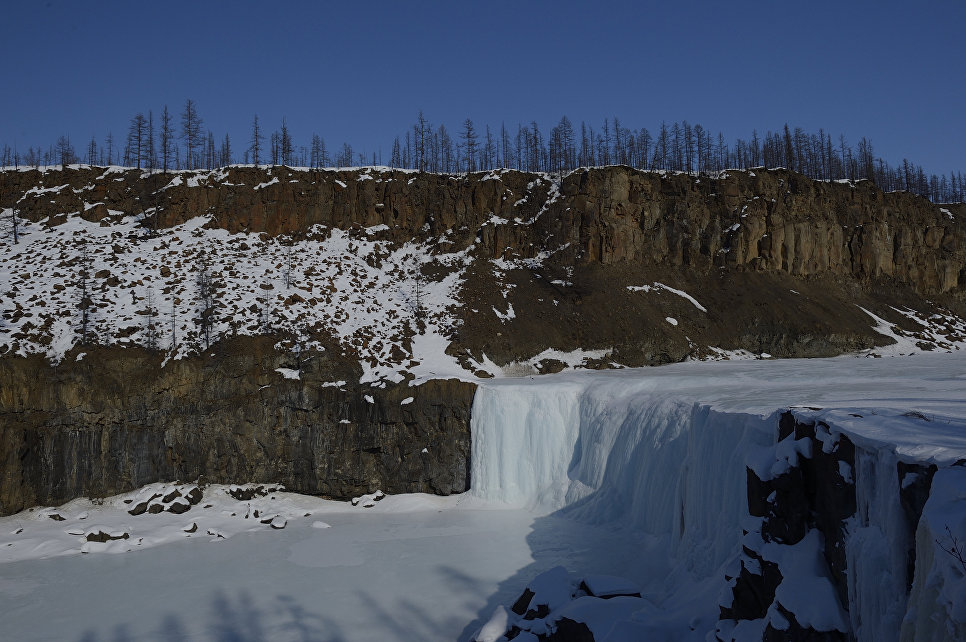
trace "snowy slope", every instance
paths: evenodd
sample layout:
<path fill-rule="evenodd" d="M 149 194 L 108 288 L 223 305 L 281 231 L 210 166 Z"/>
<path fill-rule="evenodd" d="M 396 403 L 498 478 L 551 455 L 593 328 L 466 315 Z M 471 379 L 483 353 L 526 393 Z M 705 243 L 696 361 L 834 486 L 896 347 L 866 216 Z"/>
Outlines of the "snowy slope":
<path fill-rule="evenodd" d="M 76 211 L 67 210 L 34 223 L 20 217 L 18 243 L 6 232 L 0 242 L 0 354 L 43 354 L 55 364 L 76 346 L 87 344 L 151 347 L 162 350 L 173 359 L 204 352 L 210 342 L 202 334 L 200 320 L 206 312 L 202 278 L 210 282 L 211 343 L 228 336 L 270 334 L 286 337 L 300 349 L 324 350 L 331 341 L 341 353 L 357 361 L 363 372 L 359 382 L 382 386 L 412 376 L 414 384 L 427 378 L 476 378 L 473 372 L 502 377 L 502 367 L 487 360 L 459 360 L 446 352 L 461 321 L 459 310 L 466 267 L 473 262 L 474 245 L 451 251 L 450 229 L 426 241 L 393 242 L 387 225 L 341 229 L 315 225 L 303 233 L 276 236 L 219 229 L 204 212 L 180 225 L 151 231 L 147 221 L 154 213 L 106 210 L 103 202 L 84 202 L 83 209 L 105 213 L 100 220 L 86 220 Z M 167 187 L 232 186 L 224 169 L 210 172 L 184 172 L 174 175 Z M 526 363 L 556 358 L 574 368 L 605 355 L 606 350 L 566 352 L 546 350 Z M 530 259 L 502 258 L 494 269 L 494 285 L 498 288 L 504 271 L 536 268 L 549 254 Z M 18 202 L 71 191 L 69 184 L 27 189 Z M 90 184 L 72 192 L 84 197 L 114 174 L 124 175 L 131 170 L 112 166 Z M 356 171 L 355 181 L 382 181 L 382 172 L 398 171 L 375 167 Z M 531 185 L 546 183 L 552 193 L 544 208 L 552 203 L 556 182 L 538 177 Z M 280 183 L 278 177 L 254 187 L 256 191 Z M 0 211 L 3 222 L 12 218 L 12 208 Z M 504 225 L 525 225 L 531 222 L 501 220 Z"/>
<path fill-rule="evenodd" d="M 361 225 L 351 217 L 372 217 L 385 203 L 339 201 L 352 211 L 331 227 L 321 225 L 275 234 L 221 230 L 225 217 L 249 220 L 226 205 L 216 214 L 200 205 L 184 214 L 177 225 L 151 230 L 160 205 L 141 210 L 139 191 L 160 184 L 151 199 L 175 211 L 181 201 L 165 202 L 166 195 L 195 196 L 217 193 L 225 200 L 255 194 L 262 209 L 280 201 L 290 182 L 303 191 L 290 197 L 309 201 L 305 190 L 337 186 L 356 195 L 377 184 L 372 200 L 393 193 L 388 186 L 419 179 L 384 168 L 313 172 L 288 168 L 257 170 L 241 167 L 179 173 L 169 177 L 117 167 L 93 168 L 79 167 L 37 173 L 38 185 L 16 183 L 15 208 L 52 214 L 35 222 L 20 217 L 17 244 L 8 229 L 15 207 L 0 210 L 0 354 L 43 354 L 55 363 L 84 341 L 84 312 L 88 344 L 157 347 L 173 359 L 204 352 L 207 343 L 229 336 L 267 334 L 286 337 L 301 349 L 334 349 L 360 366 L 362 383 L 383 384 L 434 377 L 476 378 L 541 372 L 544 363 L 567 369 L 641 363 L 640 349 L 659 362 L 661 344 L 676 343 L 673 359 L 764 356 L 761 351 L 722 350 L 710 337 L 734 315 L 733 301 L 711 301 L 708 289 L 696 297 L 676 281 L 640 280 L 634 271 L 655 269 L 646 262 L 582 286 L 576 260 L 577 245 L 555 227 L 566 198 L 561 186 L 575 177 L 495 172 L 473 176 L 474 185 L 492 186 L 495 201 L 479 212 L 433 212 L 433 202 L 424 205 L 430 216 L 451 221 L 415 229 L 409 238 L 386 224 Z M 953 350 L 966 346 L 966 322 L 935 305 L 923 303 L 924 312 L 905 307 L 872 306 L 866 326 L 899 341 L 879 353 Z M 590 287 L 635 324 L 622 358 L 613 333 L 575 345 L 565 326 L 575 323 L 577 336 L 595 337 L 595 326 L 609 324 L 610 310 L 582 304 L 591 299 Z M 209 280 L 212 327 L 206 340 L 199 324 L 206 309 L 202 281 Z M 468 177 L 427 178 L 427 186 L 442 191 Z M 807 311 L 822 301 L 791 291 Z M 744 339 L 723 334 L 722 345 L 740 344 Z M 904 330 L 880 316 L 903 321 Z M 242 176 L 262 183 L 239 185 Z"/>
<path fill-rule="evenodd" d="M 153 325 L 156 344 L 176 357 L 202 349 L 197 320 L 202 310 L 196 284 L 203 264 L 220 292 L 212 336 L 289 332 L 312 348 L 315 333 L 331 333 L 344 348 L 360 354 L 366 380 L 399 379 L 398 370 L 418 371 L 418 366 L 442 355 L 422 355 L 419 348 L 452 328 L 454 320 L 447 312 L 460 282 L 461 253 L 429 257 L 427 247 L 411 244 L 390 248 L 388 243 L 371 239 L 368 229 L 354 235 L 340 230 L 315 229 L 309 239 L 284 245 L 282 240 L 205 228 L 206 218 L 198 218 L 148 239 L 133 216 L 106 227 L 74 217 L 51 229 L 41 225 L 26 226 L 24 242 L 4 249 L 1 278 L 7 283 L 10 311 L 2 339 L 15 353 L 24 354 L 40 351 L 56 362 L 80 340 L 82 271 L 86 274 L 93 304 L 90 314 L 91 332 L 99 343 L 147 345 Z M 422 285 L 420 301 L 426 323 L 417 345 L 413 346 L 416 270 L 429 261 L 450 273 L 446 279 Z M 392 356 L 394 348 L 400 348 L 405 357 Z"/>

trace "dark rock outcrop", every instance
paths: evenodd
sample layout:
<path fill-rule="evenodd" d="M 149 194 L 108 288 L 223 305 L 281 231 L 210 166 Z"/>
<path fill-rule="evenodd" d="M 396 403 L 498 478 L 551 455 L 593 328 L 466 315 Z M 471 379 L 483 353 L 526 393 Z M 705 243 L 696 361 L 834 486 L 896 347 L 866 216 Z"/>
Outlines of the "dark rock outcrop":
<path fill-rule="evenodd" d="M 899 498 L 905 519 L 908 533 L 914 534 L 918 526 L 925 504 L 929 497 L 933 477 L 939 468 L 934 464 L 909 463 L 898 461 L 897 466 L 898 479 L 900 483 Z M 907 551 L 907 589 L 911 589 L 914 577 L 916 561 L 916 547 L 912 544 Z"/>
<path fill-rule="evenodd" d="M 524 639 L 545 642 L 593 642 L 598 639 L 588 622 L 595 621 L 600 629 L 602 619 L 598 610 L 604 605 L 616 607 L 609 611 L 610 616 L 621 619 L 651 604 L 641 596 L 639 588 L 625 579 L 604 575 L 594 575 L 573 579 L 563 567 L 558 566 L 538 575 L 525 589 L 507 613 L 501 606 L 490 621 L 473 639 L 479 639 L 486 629 L 485 639 L 490 639 L 501 630 L 505 640 Z M 606 635 L 607 624 L 603 624 L 605 631 L 597 631 L 597 635 Z"/>
<path fill-rule="evenodd" d="M 275 370 L 286 356 L 275 353 L 271 339 L 240 338 L 221 344 L 217 355 L 186 359 L 161 366 L 161 357 L 138 349 L 90 348 L 81 362 L 68 358 L 55 367 L 40 357 L 0 359 L 0 514 L 9 514 L 37 504 L 56 505 L 78 496 L 103 496 L 128 491 L 151 482 L 202 479 L 214 483 L 282 483 L 288 490 L 345 499 L 381 488 L 390 493 L 423 492 L 446 494 L 467 490 L 469 474 L 469 412 L 475 385 L 438 379 L 412 388 L 404 384 L 381 389 L 353 385 L 323 386 L 332 372 L 322 357 L 305 363 L 301 380 L 284 379 Z M 399 404 L 406 397 L 413 397 L 412 403 Z M 130 512 L 142 511 L 139 503 Z"/>

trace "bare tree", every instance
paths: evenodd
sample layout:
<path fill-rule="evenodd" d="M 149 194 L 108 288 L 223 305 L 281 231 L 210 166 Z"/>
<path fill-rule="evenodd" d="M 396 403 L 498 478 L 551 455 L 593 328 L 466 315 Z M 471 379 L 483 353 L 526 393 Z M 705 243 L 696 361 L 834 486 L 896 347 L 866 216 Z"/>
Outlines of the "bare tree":
<path fill-rule="evenodd" d="M 92 263 L 87 238 L 82 238 L 81 243 L 81 255 L 79 261 L 79 266 L 77 286 L 78 292 L 78 308 L 80 315 L 80 320 L 77 327 L 82 345 L 88 344 L 91 339 L 91 312 L 94 306 L 91 294 L 90 278 L 91 278 Z"/>
<path fill-rule="evenodd" d="M 232 164 L 232 150 L 229 135 L 226 133 L 221 145 L 221 148 L 219 158 L 219 166 L 226 167 Z"/>
<path fill-rule="evenodd" d="M 250 138 L 250 148 L 253 164 L 258 167 L 260 159 L 261 144 L 264 139 L 264 137 L 261 133 L 257 114 L 256 113 L 253 120 L 251 140 Z"/>
<path fill-rule="evenodd" d="M 105 140 L 106 154 L 107 156 L 105 165 L 113 165 L 113 149 L 114 145 L 113 136 L 111 132 L 109 132 Z"/>
<path fill-rule="evenodd" d="M 281 164 L 288 166 L 293 166 L 293 142 L 287 126 L 287 120 L 283 117 L 279 139 L 279 148 L 281 160 Z"/>
<path fill-rule="evenodd" d="M 688 175 L 692 173 L 694 166 L 695 145 L 694 132 L 690 124 L 686 120 L 683 123 L 683 140 L 684 162 L 684 168 Z"/>
<path fill-rule="evenodd" d="M 324 140 L 316 134 L 313 134 L 311 148 L 311 164 L 313 168 L 323 167 L 328 165 L 328 159 Z"/>
<path fill-rule="evenodd" d="M 141 313 L 145 318 L 145 322 L 143 330 L 144 344 L 146 348 L 153 351 L 158 349 L 160 337 L 157 325 L 157 310 L 154 302 L 153 289 L 149 288 L 146 298 L 146 305 L 145 310 Z"/>
<path fill-rule="evenodd" d="M 197 109 L 194 103 L 191 99 L 187 99 L 184 110 L 181 116 L 181 123 L 182 127 L 181 138 L 185 141 L 186 155 L 186 168 L 190 170 L 194 168 L 195 160 L 195 150 L 203 144 L 202 137 L 202 118 L 197 114 Z"/>
<path fill-rule="evenodd" d="M 476 161 L 477 151 L 477 135 L 472 120 L 468 118 L 464 122 L 461 137 L 463 142 L 462 146 L 464 151 L 465 161 L 463 164 L 463 169 L 468 172 L 475 172 L 477 167 Z"/>
<path fill-rule="evenodd" d="M 208 349 L 212 342 L 215 317 L 215 290 L 209 257 L 203 252 L 199 258 L 197 269 L 196 282 L 198 302 L 198 315 L 195 320 L 199 330 L 199 335 L 204 344 L 204 349 Z"/>
<path fill-rule="evenodd" d="M 290 238 L 285 247 L 284 254 L 283 274 L 286 290 L 290 289 L 293 281 L 294 266 L 295 260 L 295 240 Z"/>
<path fill-rule="evenodd" d="M 428 139 L 431 134 L 431 126 L 428 120 L 424 116 L 420 109 L 413 132 L 414 134 L 415 155 L 414 164 L 419 171 L 426 171 L 427 159 L 427 147 Z"/>
<path fill-rule="evenodd" d="M 209 129 L 207 136 L 207 141 L 205 155 L 205 163 L 206 169 L 212 170 L 216 163 L 216 147 L 213 133 Z"/>
<path fill-rule="evenodd" d="M 88 145 L 87 156 L 88 160 L 88 164 L 92 166 L 97 164 L 97 146 L 96 141 L 94 137 L 92 137 Z"/>
<path fill-rule="evenodd" d="M 10 228 L 14 244 L 18 244 L 19 240 L 19 220 L 18 210 L 13 206 L 10 210 Z M 2 186 L 0 186 L 0 202 L 2 202 L 4 192 Z"/>
<path fill-rule="evenodd" d="M 966 544 L 960 542 L 953 534 L 948 524 L 946 530 L 949 541 L 948 545 L 941 542 L 939 538 L 936 538 L 936 543 L 941 550 L 948 554 L 957 561 L 965 574 L 966 572 Z"/>
<path fill-rule="evenodd" d="M 353 165 L 353 151 L 351 145 L 344 142 L 343 147 L 336 160 L 336 165 L 340 167 L 349 167 Z"/>
<path fill-rule="evenodd" d="M 161 114 L 160 145 L 162 172 L 167 173 L 169 168 L 169 164 L 174 156 L 173 143 L 174 132 L 172 126 L 172 119 L 169 111 L 167 105 L 165 105 Z"/>
<path fill-rule="evenodd" d="M 132 118 L 129 129 L 125 154 L 125 165 L 135 164 L 136 168 L 140 169 L 143 156 L 143 148 L 147 130 L 147 120 L 142 113 L 139 112 Z"/>
<path fill-rule="evenodd" d="M 276 167 L 280 162 L 280 138 L 279 133 L 276 131 L 270 135 L 270 146 L 271 164 Z"/>
<path fill-rule="evenodd" d="M 57 142 L 56 151 L 59 163 L 64 170 L 66 166 L 76 162 L 76 154 L 68 136 L 60 136 Z"/>
<path fill-rule="evenodd" d="M 421 264 L 417 262 L 415 266 L 414 287 L 414 300 L 412 304 L 414 318 L 418 321 L 423 319 L 427 315 L 423 305 L 424 291 L 424 280 L 421 269 Z"/>
<path fill-rule="evenodd" d="M 144 153 L 145 167 L 151 170 L 156 169 L 157 161 L 155 146 L 155 137 L 153 116 L 153 112 L 149 110 L 147 125 L 147 130 L 145 136 L 144 147 L 145 155 Z"/>
<path fill-rule="evenodd" d="M 178 347 L 177 338 L 177 310 L 173 299 L 172 302 L 169 319 L 171 336 L 170 352 L 175 353 Z"/>
<path fill-rule="evenodd" d="M 20 232 L 19 215 L 17 208 L 10 208 L 10 227 L 14 245 L 19 243 Z"/>

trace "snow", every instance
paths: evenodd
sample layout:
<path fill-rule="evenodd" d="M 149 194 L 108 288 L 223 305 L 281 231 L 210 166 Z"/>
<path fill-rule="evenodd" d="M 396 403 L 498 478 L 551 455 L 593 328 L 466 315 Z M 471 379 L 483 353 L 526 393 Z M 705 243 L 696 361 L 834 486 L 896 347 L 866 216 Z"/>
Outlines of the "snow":
<path fill-rule="evenodd" d="M 513 308 L 512 303 L 508 303 L 508 310 L 504 313 L 500 311 L 494 307 L 492 309 L 495 315 L 504 323 L 515 318 L 516 316 Z"/>
<path fill-rule="evenodd" d="M 277 176 L 266 182 L 261 183 L 253 188 L 255 191 L 271 186 L 280 182 Z"/>
<path fill-rule="evenodd" d="M 474 637 L 479 642 L 497 642 L 503 635 L 506 630 L 510 617 L 509 611 L 503 606 L 499 604 L 488 622 Z"/>
<path fill-rule="evenodd" d="M 407 372 L 425 380 L 438 361 L 447 364 L 440 376 L 472 376 L 445 352 L 458 321 L 451 310 L 458 300 L 469 250 L 448 253 L 433 249 L 435 242 L 394 244 L 371 235 L 382 227 L 345 231 L 315 226 L 302 241 L 206 228 L 209 219 L 202 216 L 149 237 L 138 217 L 111 211 L 112 224 L 104 226 L 69 213 L 61 224 L 23 222 L 23 240 L 15 246 L 0 238 L 0 287 L 3 298 L 0 346 L 20 355 L 43 354 L 55 364 L 79 343 L 78 280 L 85 248 L 89 263 L 87 271 L 95 306 L 90 312 L 90 330 L 100 343 L 127 345 L 149 342 L 148 323 L 154 324 L 159 348 L 167 353 L 166 361 L 202 351 L 198 329 L 197 270 L 204 260 L 217 283 L 218 314 L 213 327 L 214 336 L 264 334 L 267 325 L 295 336 L 303 349 L 323 349 L 311 338 L 320 334 L 334 337 L 349 353 L 358 354 L 364 382 L 401 381 Z M 422 324 L 416 323 L 415 281 L 418 267 L 428 265 L 441 277 L 421 287 Z M 43 270 L 45 280 L 31 276 Z"/>
<path fill-rule="evenodd" d="M 0 579 L 0 601 L 5 639 L 272 640 L 465 640 L 463 632 L 492 594 L 506 596 L 499 583 L 533 561 L 526 537 L 533 517 L 513 511 L 457 504 L 461 499 L 413 496 L 388 507 L 391 497 L 363 512 L 345 504 L 295 496 L 299 509 L 322 517 L 329 528 L 315 527 L 312 518 L 301 518 L 278 531 L 260 523 L 249 532 L 228 533 L 225 539 L 205 534 L 202 525 L 190 538 L 178 528 L 178 542 L 122 555 L 112 550 L 3 564 Z M 191 522 L 195 507 L 178 525 Z"/>
<path fill-rule="evenodd" d="M 503 366 L 498 366 L 490 360 L 484 354 L 481 362 L 470 361 L 477 368 L 487 372 L 494 377 L 519 377 L 538 374 L 543 361 L 556 361 L 564 364 L 564 370 L 574 370 L 586 367 L 588 361 L 603 359 L 611 354 L 612 350 L 586 350 L 578 349 L 571 351 L 562 351 L 554 349 L 547 349 L 528 359 L 509 363 Z"/>
<path fill-rule="evenodd" d="M 655 282 L 651 285 L 635 286 L 627 286 L 627 290 L 634 292 L 649 292 L 652 290 L 664 290 L 686 299 L 702 312 L 707 312 L 707 309 L 698 302 L 694 297 L 683 291 L 669 286 L 659 282 Z"/>
<path fill-rule="evenodd" d="M 551 376 L 495 379 L 482 383 L 472 409 L 471 493 L 452 497 L 362 495 L 353 505 L 278 492 L 240 502 L 227 495 L 233 488 L 208 486 L 203 500 L 185 513 L 128 514 L 132 503 L 194 486 L 156 485 L 96 504 L 86 499 L 0 518 L 0 595 L 5 637 L 21 638 L 101 638 L 121 631 L 135 639 L 212 638 L 391 640 L 468 639 L 498 616 L 489 632 L 517 617 L 506 610 L 528 585 L 550 596 L 562 613 L 584 618 L 601 639 L 713 640 L 726 573 L 747 543 L 783 570 L 777 598 L 803 622 L 822 630 L 852 630 L 860 640 L 957 638 L 966 628 L 964 569 L 938 546 L 966 532 L 966 468 L 953 464 L 966 457 L 966 361 L 962 352 L 887 359 L 759 360 L 677 364 L 654 369 L 563 373 Z M 856 466 L 849 473 L 855 479 L 859 511 L 848 532 L 847 551 L 852 586 L 848 614 L 840 609 L 823 569 L 822 542 L 814 531 L 793 547 L 752 541 L 757 535 L 746 513 L 745 466 L 785 467 L 809 452 L 793 438 L 776 443 L 777 416 L 788 409 L 802 420 L 822 421 L 828 428 L 817 437 L 824 451 L 846 436 L 856 445 Z M 936 463 L 939 468 L 915 538 L 919 568 L 908 604 L 905 595 L 904 515 L 898 503 L 897 461 Z M 643 598 L 557 600 L 581 576 L 603 591 L 637 587 Z M 773 607 L 765 620 L 724 626 L 721 639 L 760 639 L 764 625 L 788 626 Z M 105 542 L 80 542 L 92 531 L 129 537 Z"/>
<path fill-rule="evenodd" d="M 878 333 L 893 339 L 896 343 L 884 347 L 876 348 L 876 352 L 880 353 L 897 354 L 911 354 L 917 350 L 916 342 L 912 339 L 896 332 L 895 325 L 874 314 L 861 306 L 857 306 L 864 312 L 874 320 L 875 324 L 873 329 Z"/>
<path fill-rule="evenodd" d="M 801 541 L 794 545 L 781 545 L 771 542 L 756 547 L 767 561 L 778 563 L 783 579 L 776 592 L 776 600 L 795 615 L 797 621 L 804 627 L 810 627 L 820 631 L 848 631 L 848 616 L 838 603 L 833 586 L 829 580 L 823 556 L 824 545 L 821 532 L 811 529 Z M 867 639 L 885 640 L 885 636 Z"/>
<path fill-rule="evenodd" d="M 300 374 L 298 370 L 287 368 L 282 367 L 274 369 L 286 379 L 296 380 L 300 380 Z"/>
<path fill-rule="evenodd" d="M 624 578 L 605 575 L 586 575 L 583 579 L 584 584 L 588 587 L 594 596 L 603 597 L 615 595 L 628 595 L 640 593 L 640 588 L 634 583 Z"/>

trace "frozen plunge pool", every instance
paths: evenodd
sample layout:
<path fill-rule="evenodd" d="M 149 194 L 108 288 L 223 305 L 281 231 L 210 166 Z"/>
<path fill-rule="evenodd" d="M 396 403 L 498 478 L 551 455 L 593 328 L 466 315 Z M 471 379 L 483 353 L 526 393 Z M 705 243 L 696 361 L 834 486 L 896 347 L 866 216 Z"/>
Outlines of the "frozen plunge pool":
<path fill-rule="evenodd" d="M 639 576 L 648 572 L 638 537 L 555 517 L 537 517 L 525 510 L 462 508 L 468 498 L 389 497 L 373 509 L 318 513 L 281 531 L 248 532 L 213 542 L 204 537 L 122 554 L 69 555 L 0 565 L 1 637 L 11 640 L 298 640 L 465 640 L 472 635 L 500 602 L 513 601 L 533 575 L 560 563 L 570 568 Z M 312 528 L 313 518 L 323 519 L 331 528 Z M 414 500 L 423 507 L 406 506 Z"/>
<path fill-rule="evenodd" d="M 966 353 L 896 358 L 689 363 L 644 370 L 572 374 L 484 383 L 474 400 L 472 490 L 468 495 L 444 498 L 416 495 L 387 497 L 370 508 L 288 494 L 258 499 L 261 516 L 279 514 L 288 522 L 282 531 L 238 515 L 222 488 L 206 488 L 204 503 L 185 513 L 130 516 L 121 496 L 94 507 L 87 501 L 0 518 L 0 638 L 22 640 L 468 640 L 501 605 L 510 605 L 537 574 L 560 564 L 574 574 L 620 575 L 639 584 L 645 601 L 632 620 L 636 639 L 703 641 L 716 628 L 719 603 L 742 550 L 742 532 L 761 524 L 747 521 L 746 466 L 754 461 L 775 467 L 777 419 L 789 407 L 801 421 L 820 421 L 856 444 L 854 476 L 861 517 L 850 523 L 850 610 L 839 614 L 835 603 L 809 597 L 797 616 L 823 618 L 864 640 L 896 640 L 906 610 L 954 620 L 966 618 L 956 607 L 966 593 L 966 583 L 940 552 L 922 572 L 946 578 L 941 594 L 908 593 L 904 571 L 908 541 L 898 497 L 897 461 L 938 464 L 941 492 L 926 504 L 924 515 L 938 515 L 921 543 L 928 548 L 944 526 L 966 533 L 966 478 L 953 463 L 966 457 Z M 821 572 L 783 579 L 793 593 L 806 586 L 830 587 Z M 96 522 L 106 534 L 129 533 L 130 538 L 101 544 L 82 543 Z M 761 639 L 762 619 L 755 630 L 734 628 L 735 639 Z M 149 487 L 129 497 L 157 493 Z"/>

